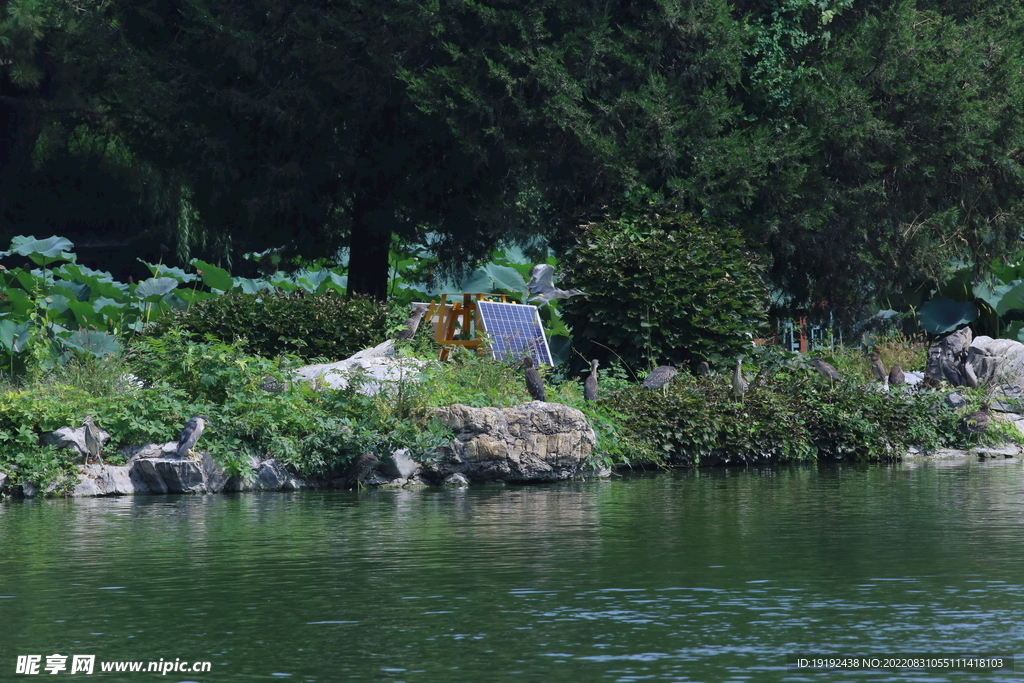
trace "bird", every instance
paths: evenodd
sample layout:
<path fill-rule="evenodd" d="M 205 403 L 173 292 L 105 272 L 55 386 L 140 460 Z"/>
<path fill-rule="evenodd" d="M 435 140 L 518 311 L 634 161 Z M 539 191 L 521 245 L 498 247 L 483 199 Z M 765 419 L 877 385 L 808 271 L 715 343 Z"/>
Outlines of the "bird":
<path fill-rule="evenodd" d="M 659 366 L 652 371 L 645 379 L 642 384 L 643 388 L 654 389 L 661 388 L 665 393 L 667 384 L 672 381 L 678 370 L 673 366 Z"/>
<path fill-rule="evenodd" d="M 205 416 L 199 415 L 190 419 L 186 424 L 182 431 L 178 441 L 178 445 L 177 454 L 179 458 L 189 457 L 193 457 L 192 448 L 196 445 L 210 419 Z"/>
<path fill-rule="evenodd" d="M 735 369 L 732 378 L 732 394 L 734 398 L 741 399 L 748 392 L 749 384 L 743 376 L 742 367 L 742 356 L 737 356 Z"/>
<path fill-rule="evenodd" d="M 812 357 L 809 360 L 819 374 L 823 377 L 834 381 L 840 379 L 840 375 L 837 369 L 819 357 Z"/>
<path fill-rule="evenodd" d="M 894 363 L 889 373 L 888 378 L 890 386 L 898 386 L 906 383 L 906 379 L 901 367 L 898 363 Z"/>
<path fill-rule="evenodd" d="M 979 434 L 985 431 L 989 425 L 991 420 L 990 404 L 984 403 L 980 410 L 971 413 L 962 418 L 959 423 L 959 428 L 961 432 L 968 435 L 973 434 Z"/>
<path fill-rule="evenodd" d="M 598 369 L 599 361 L 596 359 L 592 359 L 592 370 L 584 384 L 584 399 L 588 402 L 593 402 L 597 400 L 598 394 Z"/>
<path fill-rule="evenodd" d="M 88 457 L 97 462 L 101 462 L 101 453 L 103 446 L 102 437 L 98 428 L 90 415 L 86 415 L 82 423 L 85 429 L 84 438 Z"/>
<path fill-rule="evenodd" d="M 412 313 L 406 321 L 406 329 L 400 332 L 397 338 L 399 340 L 409 340 L 413 339 L 423 318 L 429 307 L 429 304 L 414 304 Z"/>
<path fill-rule="evenodd" d="M 547 264 L 537 264 L 531 270 L 530 279 L 527 285 L 528 293 L 534 295 L 526 301 L 541 307 L 555 299 L 563 299 L 578 295 L 589 296 L 586 292 L 576 289 L 564 290 L 554 287 L 552 280 L 554 272 L 554 267 Z"/>
<path fill-rule="evenodd" d="M 523 360 L 527 390 L 534 401 L 546 402 L 546 394 L 543 380 L 539 372 L 535 367 L 533 358 L 529 356 L 525 356 Z"/>
<path fill-rule="evenodd" d="M 711 373 L 710 367 L 707 361 L 705 360 L 696 365 L 695 374 L 698 377 L 708 377 Z"/>
<path fill-rule="evenodd" d="M 880 357 L 875 351 L 867 355 L 871 362 L 871 372 L 878 381 L 884 382 L 888 379 L 888 374 Z"/>

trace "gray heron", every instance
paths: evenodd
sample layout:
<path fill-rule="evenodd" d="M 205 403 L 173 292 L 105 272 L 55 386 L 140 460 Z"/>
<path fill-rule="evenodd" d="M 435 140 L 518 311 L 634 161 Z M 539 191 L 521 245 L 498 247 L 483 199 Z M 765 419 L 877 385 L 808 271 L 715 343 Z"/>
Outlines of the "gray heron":
<path fill-rule="evenodd" d="M 209 422 L 209 418 L 200 415 L 194 417 L 187 422 L 180 435 L 178 442 L 177 454 L 179 458 L 189 457 L 193 456 L 192 450 L 200 438 L 206 426 Z"/>
<path fill-rule="evenodd" d="M 101 462 L 101 454 L 103 446 L 102 437 L 98 428 L 90 415 L 86 415 L 82 423 L 85 429 L 84 438 L 88 457 L 97 462 Z"/>
<path fill-rule="evenodd" d="M 528 299 L 528 303 L 534 303 L 538 306 L 542 306 L 555 299 L 564 299 L 579 295 L 588 296 L 585 292 L 578 289 L 565 290 L 554 287 L 553 282 L 554 267 L 547 264 L 537 264 L 531 270 L 530 279 L 527 285 L 528 293 L 534 296 Z"/>
<path fill-rule="evenodd" d="M 529 356 L 524 356 L 523 361 L 527 389 L 533 401 L 546 401 L 546 394 L 543 379 L 535 366 L 533 358 Z"/>
<path fill-rule="evenodd" d="M 737 356 L 736 363 L 732 379 L 732 394 L 734 398 L 741 400 L 748 390 L 749 384 L 743 376 L 742 367 L 742 356 Z"/>
<path fill-rule="evenodd" d="M 654 389 L 662 388 L 663 393 L 667 393 L 667 385 L 674 378 L 677 373 L 677 369 L 673 366 L 659 366 L 652 371 L 645 379 L 642 384 L 643 388 Z"/>
<path fill-rule="evenodd" d="M 599 361 L 596 359 L 592 359 L 592 370 L 584 384 L 584 399 L 588 402 L 593 402 L 597 400 L 598 394 L 598 369 Z"/>
<path fill-rule="evenodd" d="M 817 372 L 823 377 L 831 381 L 840 380 L 840 375 L 836 368 L 819 357 L 812 357 L 809 360 Z"/>

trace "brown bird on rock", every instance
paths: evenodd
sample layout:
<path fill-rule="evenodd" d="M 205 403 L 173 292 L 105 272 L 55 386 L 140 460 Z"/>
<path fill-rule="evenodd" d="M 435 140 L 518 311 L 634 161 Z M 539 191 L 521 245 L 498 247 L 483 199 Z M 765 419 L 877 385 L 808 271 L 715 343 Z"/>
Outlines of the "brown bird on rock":
<path fill-rule="evenodd" d="M 889 373 L 888 377 L 890 386 L 898 386 L 906 383 L 906 379 L 901 367 L 898 363 L 894 363 Z"/>
<path fill-rule="evenodd" d="M 959 428 L 962 433 L 967 434 L 979 434 L 985 431 L 991 422 L 991 413 L 989 403 L 984 403 L 980 410 L 974 412 L 962 418 L 959 423 Z"/>

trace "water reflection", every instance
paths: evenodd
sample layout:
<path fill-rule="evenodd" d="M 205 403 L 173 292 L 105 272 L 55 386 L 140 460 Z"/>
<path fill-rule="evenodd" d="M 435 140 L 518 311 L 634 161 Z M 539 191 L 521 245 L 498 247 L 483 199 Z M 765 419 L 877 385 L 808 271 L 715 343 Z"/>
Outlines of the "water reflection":
<path fill-rule="evenodd" d="M 0 679 L 9 677 L 17 654 L 96 654 L 98 660 L 190 659 L 214 661 L 213 673 L 187 680 L 419 681 L 568 680 L 852 680 L 848 674 L 790 672 L 784 658 L 793 652 L 826 655 L 974 652 L 1011 654 L 1023 642 L 1024 590 L 1018 573 L 1024 546 L 1022 471 L 1018 461 L 929 466 L 785 468 L 664 474 L 536 487 L 486 487 L 470 489 L 10 501 L 0 504 L 0 652 Z M 872 680 L 1003 680 L 1002 674 L 870 673 Z"/>

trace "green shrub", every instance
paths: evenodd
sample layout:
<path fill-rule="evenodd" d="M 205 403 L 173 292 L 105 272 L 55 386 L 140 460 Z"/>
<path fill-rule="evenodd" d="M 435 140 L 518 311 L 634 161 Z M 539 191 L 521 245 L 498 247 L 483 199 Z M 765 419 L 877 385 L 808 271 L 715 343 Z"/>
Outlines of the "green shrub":
<path fill-rule="evenodd" d="M 308 358 L 345 358 L 360 350 L 377 344 L 384 340 L 391 325 L 390 309 L 386 305 L 369 298 L 356 297 L 348 298 L 332 293 L 315 295 L 299 290 L 292 292 L 266 290 L 247 294 L 231 293 L 194 303 L 189 309 L 165 315 L 158 323 L 147 329 L 147 336 L 159 336 L 174 328 L 197 334 L 201 338 L 209 335 L 226 342 L 244 340 L 243 345 L 248 352 L 270 358 L 290 354 Z"/>
<path fill-rule="evenodd" d="M 609 350 L 635 369 L 666 363 L 676 365 L 694 359 L 706 359 L 716 364 L 729 366 L 736 353 L 750 348 L 751 339 L 761 335 L 766 325 L 767 294 L 757 262 L 746 251 L 738 233 L 703 222 L 689 215 L 648 213 L 635 218 L 607 219 L 583 226 L 576 248 L 565 257 L 566 282 L 589 293 L 589 298 L 574 298 L 564 304 L 563 317 L 574 333 L 574 344 L 586 358 L 607 358 Z"/>
<path fill-rule="evenodd" d="M 831 460 L 840 461 L 882 461 L 900 458 L 912 444 L 929 450 L 941 447 L 962 447 L 1005 440 L 1006 430 L 990 430 L 980 437 L 965 437 L 956 427 L 964 411 L 957 412 L 948 407 L 941 392 L 885 392 L 857 381 L 841 381 L 832 385 L 807 372 L 782 372 L 756 383 L 740 403 L 731 396 L 728 377 L 721 375 L 698 379 L 682 373 L 663 391 L 650 391 L 635 386 L 601 399 L 598 404 L 625 417 L 620 429 L 634 445 L 637 459 L 669 465 L 687 465 Z"/>

